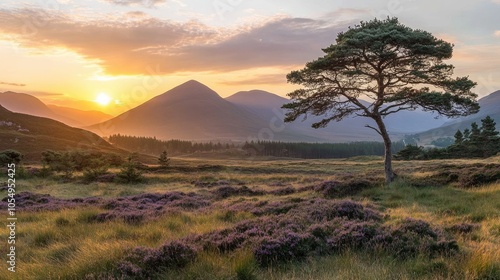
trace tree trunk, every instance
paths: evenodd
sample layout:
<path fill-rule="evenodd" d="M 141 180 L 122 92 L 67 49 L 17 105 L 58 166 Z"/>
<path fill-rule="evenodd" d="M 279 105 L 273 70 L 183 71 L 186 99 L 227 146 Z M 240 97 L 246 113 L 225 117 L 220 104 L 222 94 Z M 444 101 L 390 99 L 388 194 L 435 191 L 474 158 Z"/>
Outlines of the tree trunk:
<path fill-rule="evenodd" d="M 392 168 L 392 143 L 384 123 L 381 116 L 379 116 L 375 118 L 374 119 L 378 125 L 379 131 L 383 139 L 385 148 L 384 156 L 384 160 L 385 174 L 386 184 L 388 184 L 394 181 L 395 175 Z"/>

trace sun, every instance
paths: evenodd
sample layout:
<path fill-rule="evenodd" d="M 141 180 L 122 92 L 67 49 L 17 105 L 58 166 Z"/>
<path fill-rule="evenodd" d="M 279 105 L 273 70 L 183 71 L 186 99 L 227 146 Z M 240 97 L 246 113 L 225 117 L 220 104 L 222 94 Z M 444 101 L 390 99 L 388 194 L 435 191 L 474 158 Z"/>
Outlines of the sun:
<path fill-rule="evenodd" d="M 112 100 L 112 98 L 106 93 L 102 92 L 97 95 L 94 101 L 100 105 L 103 106 L 107 106 Z"/>

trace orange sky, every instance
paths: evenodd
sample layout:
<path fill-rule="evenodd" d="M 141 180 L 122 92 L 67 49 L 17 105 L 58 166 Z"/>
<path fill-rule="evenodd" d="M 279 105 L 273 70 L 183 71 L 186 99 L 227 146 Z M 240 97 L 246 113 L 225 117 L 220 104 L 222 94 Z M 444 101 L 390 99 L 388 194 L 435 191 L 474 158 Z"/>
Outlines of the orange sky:
<path fill-rule="evenodd" d="M 495 0 L 455 1 L 452 6 L 431 0 L 418 1 L 400 0 L 398 6 L 388 5 L 387 1 L 320 1 L 321 5 L 313 5 L 313 1 L 256 1 L 138 0 L 91 0 L 82 2 L 71 0 L 57 0 L 32 4 L 11 0 L 4 0 L 0 5 L 0 56 L 3 68 L 0 73 L 0 91 L 8 90 L 33 94 L 48 103 L 84 109 L 97 109 L 114 115 L 129 109 L 190 79 L 199 80 L 225 97 L 242 90 L 261 89 L 284 96 L 295 87 L 286 83 L 285 75 L 321 55 L 321 49 L 333 43 L 337 34 L 351 24 L 378 16 L 398 16 L 402 22 L 413 28 L 421 28 L 455 44 L 454 58 L 450 62 L 456 66 L 456 75 L 468 75 L 480 85 L 475 90 L 481 97 L 500 88 L 500 33 L 497 17 L 500 7 L 500 2 Z M 101 94 L 109 96 L 112 100 L 106 107 L 93 101 Z"/>

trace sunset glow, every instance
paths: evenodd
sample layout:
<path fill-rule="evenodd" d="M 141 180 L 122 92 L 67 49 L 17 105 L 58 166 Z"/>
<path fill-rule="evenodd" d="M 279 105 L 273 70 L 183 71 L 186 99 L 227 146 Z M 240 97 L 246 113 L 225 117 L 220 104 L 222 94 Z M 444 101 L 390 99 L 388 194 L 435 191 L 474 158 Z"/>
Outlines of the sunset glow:
<path fill-rule="evenodd" d="M 500 88 L 500 69 L 495 65 L 500 65 L 500 50 L 497 14 L 500 10 L 500 2 L 493 0 L 458 2 L 452 6 L 436 1 L 398 1 L 397 8 L 385 1 L 330 1 L 315 5 L 296 0 L 284 2 L 256 1 L 222 1 L 224 5 L 214 6 L 213 1 L 184 0 L 180 1 L 98 0 L 85 1 L 85 9 L 76 1 L 51 1 L 55 5 L 25 4 L 21 1 L 5 0 L 0 5 L 0 56 L 4 65 L 9 65 L 9 70 L 0 76 L 0 91 L 12 91 L 33 94 L 46 103 L 72 107 L 85 101 L 92 101 L 89 109 L 96 109 L 115 115 L 140 104 L 190 79 L 198 80 L 217 91 L 223 98 L 243 90 L 261 89 L 283 96 L 297 88 L 286 82 L 286 76 L 290 71 L 302 68 L 305 63 L 323 55 L 321 50 L 333 43 L 338 33 L 353 25 L 373 18 L 398 17 L 403 24 L 428 31 L 455 44 L 454 56 L 449 62 L 456 66 L 456 76 L 468 76 L 479 84 L 475 90 L 482 97 Z M 96 101 L 96 92 L 113 92 L 113 98 L 102 96 Z M 111 106 L 118 103 L 122 106 Z"/>
<path fill-rule="evenodd" d="M 112 100 L 112 99 L 108 94 L 104 93 L 99 93 L 96 98 L 95 101 L 97 103 L 102 106 L 107 106 Z"/>

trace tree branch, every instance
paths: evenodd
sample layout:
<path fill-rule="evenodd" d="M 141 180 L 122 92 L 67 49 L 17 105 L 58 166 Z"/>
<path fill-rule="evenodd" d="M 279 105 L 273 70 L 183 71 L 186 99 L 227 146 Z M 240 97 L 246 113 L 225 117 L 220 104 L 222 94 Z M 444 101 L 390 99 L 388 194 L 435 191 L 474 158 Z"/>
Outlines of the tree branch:
<path fill-rule="evenodd" d="M 365 127 L 375 130 L 378 134 L 382 136 L 382 134 L 379 129 L 378 129 L 367 124 L 366 126 L 365 124 Z"/>

